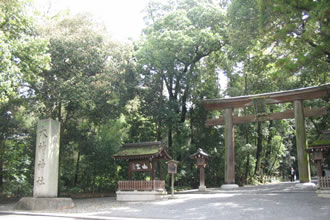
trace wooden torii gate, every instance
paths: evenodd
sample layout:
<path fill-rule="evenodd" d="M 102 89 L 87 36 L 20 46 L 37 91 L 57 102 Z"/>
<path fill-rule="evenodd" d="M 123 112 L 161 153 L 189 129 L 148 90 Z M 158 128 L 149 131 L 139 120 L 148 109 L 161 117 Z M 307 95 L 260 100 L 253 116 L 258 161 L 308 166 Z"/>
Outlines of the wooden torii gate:
<path fill-rule="evenodd" d="M 319 116 L 328 114 L 328 107 L 317 108 L 313 109 L 309 108 L 304 108 L 304 100 L 309 100 L 321 98 L 327 98 L 329 101 L 330 93 L 330 83 L 319 86 L 304 88 L 293 90 L 245 96 L 217 99 L 200 100 L 202 105 L 206 110 L 220 110 L 224 109 L 224 116 L 216 119 L 210 119 L 206 121 L 206 126 L 221 125 L 225 125 L 225 184 L 235 184 L 235 161 L 234 138 L 234 130 L 233 125 L 235 124 L 271 120 L 277 120 L 295 118 L 297 153 L 299 175 L 300 183 L 311 182 L 309 160 L 308 153 L 304 150 L 307 148 L 305 128 L 305 117 Z M 264 107 L 263 104 L 272 104 L 285 103 L 288 102 L 293 102 L 294 109 L 282 112 L 270 113 L 264 113 L 260 115 L 249 115 L 243 116 L 233 115 L 233 109 L 238 108 L 242 108 L 255 105 L 256 110 Z"/>

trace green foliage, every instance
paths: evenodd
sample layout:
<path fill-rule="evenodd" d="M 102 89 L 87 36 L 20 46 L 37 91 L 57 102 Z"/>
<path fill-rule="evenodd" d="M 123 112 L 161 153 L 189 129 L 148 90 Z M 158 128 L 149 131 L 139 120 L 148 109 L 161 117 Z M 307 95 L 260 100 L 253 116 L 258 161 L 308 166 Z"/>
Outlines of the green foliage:
<path fill-rule="evenodd" d="M 118 151 L 125 138 L 125 133 L 127 133 L 127 127 L 125 122 L 124 119 L 114 120 L 109 121 L 105 124 L 98 126 L 92 126 L 90 132 L 93 134 L 92 137 L 80 137 L 83 138 L 81 142 L 68 149 L 74 149 L 70 152 L 63 153 L 63 159 L 61 171 L 62 182 L 61 183 L 62 191 L 69 191 L 74 192 L 70 189 L 72 188 L 76 189 L 73 191 L 84 192 L 113 192 L 116 188 L 117 182 L 120 178 L 121 167 L 120 169 L 117 163 L 113 160 L 112 155 Z M 90 126 L 92 125 L 85 124 L 85 126 Z M 75 163 L 75 167 L 71 165 Z"/>
<path fill-rule="evenodd" d="M 35 35 L 36 32 L 34 26 L 33 20 L 27 13 L 28 4 L 27 1 L 15 0 L 4 0 L 0 2 L 0 68 L 0 104 L 4 102 L 8 102 L 11 97 L 17 96 L 19 92 L 17 89 L 28 86 L 39 79 L 38 75 L 45 69 L 49 68 L 49 64 L 50 58 L 48 53 L 47 55 L 48 39 Z"/>
<path fill-rule="evenodd" d="M 179 162 L 176 184 L 183 188 L 197 188 L 199 183 L 199 171 L 194 160 L 188 157 L 201 147 L 210 157 L 206 173 L 206 185 L 217 187 L 224 182 L 224 130 L 222 126 L 204 127 L 205 121 L 211 117 L 217 117 L 224 112 L 207 112 L 199 104 L 199 100 L 231 96 L 249 95 L 318 85 L 329 82 L 329 1 L 239 0 L 226 1 L 196 0 L 186 0 L 150 1 L 145 12 L 146 27 L 143 31 L 141 40 L 134 42 L 134 48 L 112 41 L 101 25 L 95 23 L 91 17 L 84 15 L 71 16 L 60 13 L 52 18 L 38 17 L 44 26 L 38 28 L 35 24 L 36 17 L 28 13 L 30 9 L 29 2 L 21 0 L 1 0 L 0 5 L 0 184 L 2 192 L 12 195 L 29 195 L 32 189 L 35 140 L 35 124 L 38 119 L 49 117 L 61 121 L 60 190 L 73 193 L 114 191 L 118 180 L 127 178 L 127 161 L 113 161 L 112 155 L 117 153 L 122 144 L 157 140 L 165 143 L 171 156 Z M 236 182 L 241 185 L 248 183 L 257 183 L 272 176 L 287 178 L 289 168 L 297 166 L 294 122 L 290 120 L 263 122 L 259 128 L 256 123 L 235 125 Z M 322 130 L 329 129 L 330 116 L 306 119 L 307 138 L 312 142 L 318 138 Z M 282 112 L 293 108 L 292 103 L 268 106 L 267 112 Z M 305 101 L 305 107 L 327 107 L 329 99 Z M 234 109 L 234 113 L 240 116 L 254 114 L 253 106 L 242 109 Z M 151 178 L 149 174 L 138 174 L 133 177 L 141 179 Z M 221 80 L 228 80 L 227 88 L 220 88 Z M 163 172 L 161 177 L 169 181 L 169 175 Z M 329 154 L 325 161 L 329 164 Z M 161 164 L 164 171 L 167 165 Z"/>
<path fill-rule="evenodd" d="M 141 70 L 143 91 L 141 107 L 144 113 L 153 118 L 151 118 L 158 127 L 158 139 L 163 137 L 162 125 L 167 127 L 169 148 L 172 148 L 173 139 L 180 142 L 179 138 L 175 139 L 175 134 L 172 132 L 181 132 L 172 129 L 184 127 L 184 125 L 175 125 L 178 123 L 184 123 L 186 119 L 187 110 L 187 105 L 194 101 L 192 95 L 194 90 L 197 89 L 201 79 L 211 77 L 211 71 L 204 75 L 199 71 L 199 67 L 203 68 L 204 61 L 209 55 L 221 49 L 223 43 L 221 34 L 224 20 L 220 8 L 206 1 L 191 1 L 175 1 L 175 7 L 169 3 L 153 5 L 147 11 L 149 17 L 146 18 L 152 21 L 144 31 L 145 37 L 138 47 L 137 56 L 138 64 Z"/>
<path fill-rule="evenodd" d="M 30 140 L 28 134 L 31 126 L 26 123 L 28 120 L 23 107 L 21 107 L 19 101 L 3 103 L 0 106 L 0 121 L 1 119 L 0 128 L 0 188 L 3 193 L 10 196 L 22 196 L 31 195 L 32 190 L 31 179 L 33 172 L 33 161 L 31 158 L 33 155 L 33 151 L 30 147 L 29 142 Z"/>

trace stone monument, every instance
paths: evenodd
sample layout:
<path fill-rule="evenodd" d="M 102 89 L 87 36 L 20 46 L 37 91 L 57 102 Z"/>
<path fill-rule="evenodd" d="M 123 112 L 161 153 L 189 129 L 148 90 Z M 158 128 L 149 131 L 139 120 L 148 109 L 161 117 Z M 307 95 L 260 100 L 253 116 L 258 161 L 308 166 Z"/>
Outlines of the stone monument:
<path fill-rule="evenodd" d="M 33 210 L 50 209 L 72 208 L 74 205 L 71 198 L 57 198 L 58 192 L 58 181 L 59 159 L 59 151 L 60 129 L 60 124 L 58 121 L 50 119 L 46 119 L 38 121 L 37 132 L 36 151 L 35 156 L 34 179 L 33 198 L 29 197 L 24 197 L 16 204 L 15 209 Z"/>

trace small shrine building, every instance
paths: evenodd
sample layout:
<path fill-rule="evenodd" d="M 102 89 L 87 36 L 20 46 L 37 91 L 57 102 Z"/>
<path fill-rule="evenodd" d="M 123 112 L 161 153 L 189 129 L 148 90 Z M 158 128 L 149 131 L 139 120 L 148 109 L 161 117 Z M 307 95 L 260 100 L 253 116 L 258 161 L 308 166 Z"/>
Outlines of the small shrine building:
<path fill-rule="evenodd" d="M 128 168 L 128 172 L 129 180 L 122 180 L 118 182 L 117 200 L 122 201 L 140 201 L 153 200 L 161 198 L 167 194 L 165 188 L 165 180 L 156 180 L 156 175 L 157 165 L 158 161 L 163 160 L 171 160 L 172 158 L 167 152 L 165 146 L 162 142 L 142 142 L 144 143 L 139 143 L 123 144 L 121 151 L 113 155 L 114 160 L 127 160 L 129 165 Z M 132 180 L 132 176 L 133 172 L 151 172 L 151 181 L 143 180 Z M 161 167 L 158 167 L 160 175 L 161 177 Z"/>
<path fill-rule="evenodd" d="M 324 153 L 329 151 L 330 149 L 330 130 L 327 130 L 322 133 L 319 138 L 312 143 L 311 142 L 310 146 L 305 150 L 312 155 L 312 159 L 316 164 L 317 168 L 318 184 L 320 189 L 323 189 L 330 190 L 330 178 L 329 176 L 325 176 L 323 172 L 323 168 L 322 164 L 324 159 Z"/>

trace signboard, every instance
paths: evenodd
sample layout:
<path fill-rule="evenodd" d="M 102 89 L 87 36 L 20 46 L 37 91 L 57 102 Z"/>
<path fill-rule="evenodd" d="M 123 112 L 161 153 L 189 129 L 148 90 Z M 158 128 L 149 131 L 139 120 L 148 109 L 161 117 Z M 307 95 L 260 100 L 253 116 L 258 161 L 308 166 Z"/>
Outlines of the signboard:
<path fill-rule="evenodd" d="M 313 152 L 312 154 L 313 160 L 323 160 L 323 152 L 316 151 L 318 152 Z"/>
<path fill-rule="evenodd" d="M 197 158 L 197 163 L 198 167 L 203 167 L 201 166 L 205 167 L 206 166 L 206 162 L 205 158 Z"/>
<path fill-rule="evenodd" d="M 149 161 L 150 160 L 138 160 L 136 161 L 130 161 L 129 164 L 130 171 L 137 172 L 142 172 L 151 171 L 152 169 L 151 165 Z"/>
<path fill-rule="evenodd" d="M 168 164 L 168 173 L 173 174 L 177 173 L 177 163 L 173 161 L 169 161 Z"/>

